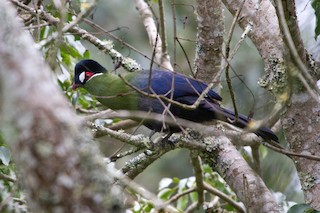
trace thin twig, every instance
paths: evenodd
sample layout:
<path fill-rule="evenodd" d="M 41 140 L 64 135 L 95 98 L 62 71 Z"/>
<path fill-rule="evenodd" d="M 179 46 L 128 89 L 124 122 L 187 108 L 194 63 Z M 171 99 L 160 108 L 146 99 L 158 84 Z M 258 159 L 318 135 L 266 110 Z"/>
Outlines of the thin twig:
<path fill-rule="evenodd" d="M 226 58 L 226 66 L 225 70 L 226 80 L 229 91 L 233 106 L 235 115 L 235 119 L 230 121 L 233 123 L 233 122 L 237 122 L 239 114 L 238 111 L 236 104 L 235 96 L 232 85 L 230 77 L 229 70 L 230 65 L 228 60 L 229 58 L 230 49 L 230 45 L 233 33 L 237 22 L 243 6 L 245 2 L 245 0 L 242 0 L 238 10 L 235 15 L 229 32 L 227 37 L 226 46 Z"/>
<path fill-rule="evenodd" d="M 168 54 L 167 49 L 167 39 L 166 35 L 165 18 L 164 4 L 163 0 L 158 0 L 159 9 L 160 27 L 160 36 L 162 40 L 162 58 L 163 58 L 167 57 Z M 162 61 L 164 59 L 161 59 L 161 60 Z M 166 60 L 165 58 L 164 60 Z"/>
<path fill-rule="evenodd" d="M 311 96 L 312 97 L 319 103 L 320 103 L 319 94 L 320 96 L 320 91 L 311 75 L 310 76 L 309 71 L 301 59 L 298 52 L 296 48 L 286 21 L 284 13 L 283 6 L 281 0 L 276 0 L 276 6 L 279 18 L 279 21 L 283 31 L 284 37 L 289 49 L 290 49 L 290 53 L 295 64 L 298 68 L 300 71 L 300 75 L 298 75 L 298 77 L 301 81 Z M 290 73 L 293 74 L 294 76 L 294 73 Z M 303 79 L 306 78 L 306 80 Z"/>
<path fill-rule="evenodd" d="M 115 60 L 116 59 L 120 61 L 122 66 L 129 71 L 137 70 L 141 70 L 141 66 L 134 60 L 130 58 L 125 57 L 113 48 L 112 42 L 108 41 L 102 41 L 85 30 L 76 26 L 69 28 L 69 32 L 72 33 L 76 34 L 80 36 L 94 45 L 99 49 L 104 52 L 108 54 L 111 58 Z M 50 24 L 55 26 L 59 26 L 60 20 L 51 15 L 51 14 L 41 10 L 35 10 L 35 9 L 23 4 L 17 0 L 10 0 L 13 4 L 22 9 L 26 11 L 32 15 L 35 16 L 39 15 L 40 18 L 46 21 Z"/>
<path fill-rule="evenodd" d="M 193 150 L 192 149 L 190 153 L 191 161 L 193 166 L 194 172 L 196 179 L 197 190 L 198 196 L 198 201 L 197 203 L 198 207 L 202 206 L 204 202 L 204 193 L 203 176 L 201 162 L 201 160 L 199 156 L 198 157 L 199 153 L 197 151 Z"/>
<path fill-rule="evenodd" d="M 8 175 L 4 174 L 1 172 L 0 173 L 0 179 L 11 182 L 16 182 L 16 179 Z"/>
<path fill-rule="evenodd" d="M 125 175 L 115 169 L 110 167 L 109 170 L 111 175 L 116 178 L 121 182 L 134 191 L 139 194 L 153 203 L 157 211 L 158 210 L 165 210 L 166 212 L 173 213 L 178 213 L 179 211 L 175 208 L 172 206 L 165 203 L 154 194 L 149 191 L 135 182 L 133 181 Z"/>
<path fill-rule="evenodd" d="M 140 89 L 136 87 L 129 82 L 123 77 L 120 74 L 119 76 L 126 84 L 139 93 L 146 96 L 153 98 L 157 98 L 173 104 L 173 105 L 178 106 L 185 109 L 193 110 L 197 108 L 201 102 L 206 96 L 208 92 L 212 89 L 213 85 L 213 83 L 210 83 L 207 87 L 207 88 L 203 90 L 198 99 L 192 105 L 184 104 L 180 102 L 173 100 L 162 95 L 151 94 L 143 91 Z"/>
<path fill-rule="evenodd" d="M 86 19 L 83 19 L 84 22 L 97 30 L 101 31 L 107 35 L 108 36 L 117 41 L 131 50 L 141 55 L 145 58 L 151 61 L 157 65 L 160 66 L 162 65 L 152 60 L 150 57 L 143 53 L 139 50 L 133 46 L 126 42 L 114 35 L 109 31 L 106 30 L 100 26 L 90 20 L 85 18 Z"/>
<path fill-rule="evenodd" d="M 223 200 L 229 203 L 230 204 L 239 211 L 239 212 L 244 213 L 246 212 L 242 205 L 241 205 L 235 201 L 227 195 L 224 193 L 216 189 L 210 185 L 208 183 L 204 182 L 204 186 L 205 190 L 209 191 L 208 192 L 213 194 L 219 197 Z"/>
<path fill-rule="evenodd" d="M 177 56 L 176 45 L 177 47 L 176 43 L 177 35 L 176 18 L 176 15 L 175 0 L 172 0 L 171 7 L 172 7 L 172 11 L 173 27 L 173 60 L 174 70 L 176 70 L 177 62 Z"/>
<path fill-rule="evenodd" d="M 196 191 L 196 187 L 192 187 L 192 188 L 187 189 L 183 191 L 182 192 L 177 194 L 173 196 L 168 200 L 166 202 L 164 202 L 168 205 L 176 201 L 183 196 L 184 196 L 193 192 Z"/>
<path fill-rule="evenodd" d="M 176 37 L 175 42 L 176 40 L 184 54 L 185 57 L 187 61 L 190 72 L 191 73 L 194 78 L 195 76 L 195 74 L 192 70 L 191 62 L 190 61 L 186 51 L 183 46 L 179 40 L 179 38 L 177 38 Z"/>
<path fill-rule="evenodd" d="M 97 3 L 97 0 L 92 0 L 92 1 L 89 7 L 87 8 L 79 14 L 77 15 L 76 19 L 75 19 L 69 23 L 63 26 L 65 27 L 62 28 L 62 32 L 66 32 L 70 30 L 71 28 L 75 26 L 79 23 L 92 12 Z"/>
<path fill-rule="evenodd" d="M 141 17 L 145 27 L 149 38 L 150 44 L 155 50 L 155 61 L 159 63 L 164 68 L 168 70 L 173 70 L 172 66 L 170 62 L 170 59 L 168 54 L 164 55 L 161 53 L 163 53 L 162 48 L 162 41 L 160 37 L 159 39 L 158 31 L 155 23 L 153 19 L 152 13 L 150 9 L 148 4 L 145 1 L 141 0 L 135 0 L 136 9 L 139 11 L 140 17 Z"/>

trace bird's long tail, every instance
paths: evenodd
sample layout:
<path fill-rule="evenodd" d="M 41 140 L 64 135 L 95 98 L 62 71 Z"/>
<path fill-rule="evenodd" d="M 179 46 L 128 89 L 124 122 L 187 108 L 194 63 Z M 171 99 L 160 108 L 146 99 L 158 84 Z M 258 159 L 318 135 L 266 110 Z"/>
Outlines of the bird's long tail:
<path fill-rule="evenodd" d="M 247 116 L 240 114 L 239 114 L 237 120 L 233 111 L 226 109 L 217 105 L 210 109 L 216 114 L 218 120 L 221 120 L 229 123 L 243 129 L 244 128 L 248 127 L 248 122 L 249 124 L 250 120 Z M 261 127 L 253 132 L 255 133 L 255 134 L 262 137 L 264 139 L 268 140 L 272 140 L 278 142 L 279 139 L 271 129 L 265 127 Z"/>

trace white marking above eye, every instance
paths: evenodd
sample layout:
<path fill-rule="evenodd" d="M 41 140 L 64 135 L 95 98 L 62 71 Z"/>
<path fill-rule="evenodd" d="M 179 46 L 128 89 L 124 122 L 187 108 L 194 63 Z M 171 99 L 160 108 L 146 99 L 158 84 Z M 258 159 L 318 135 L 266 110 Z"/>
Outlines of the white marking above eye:
<path fill-rule="evenodd" d="M 92 79 L 97 76 L 103 75 L 103 73 L 97 73 L 95 74 L 89 78 L 86 82 L 90 81 Z"/>
<path fill-rule="evenodd" d="M 79 75 L 79 79 L 81 83 L 84 83 L 85 77 L 85 72 L 83 72 Z"/>

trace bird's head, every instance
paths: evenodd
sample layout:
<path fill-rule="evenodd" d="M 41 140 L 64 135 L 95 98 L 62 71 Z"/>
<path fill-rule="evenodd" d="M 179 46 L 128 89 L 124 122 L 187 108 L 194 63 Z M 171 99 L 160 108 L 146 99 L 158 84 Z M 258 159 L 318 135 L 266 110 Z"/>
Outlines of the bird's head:
<path fill-rule="evenodd" d="M 93 77 L 98 74 L 102 74 L 102 73 L 106 72 L 106 69 L 97 62 L 93 60 L 89 59 L 85 59 L 87 60 L 82 60 L 76 64 L 74 74 L 74 82 L 72 86 L 73 91 L 74 90 L 79 87 L 83 86 L 87 81 Z"/>

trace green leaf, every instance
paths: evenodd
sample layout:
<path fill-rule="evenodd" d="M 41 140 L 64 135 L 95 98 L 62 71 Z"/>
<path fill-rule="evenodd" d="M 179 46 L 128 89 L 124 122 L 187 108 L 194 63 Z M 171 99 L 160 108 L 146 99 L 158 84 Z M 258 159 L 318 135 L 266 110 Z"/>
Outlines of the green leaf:
<path fill-rule="evenodd" d="M 198 200 L 198 193 L 197 192 L 193 192 L 189 194 L 190 198 L 192 202 L 197 202 Z"/>
<path fill-rule="evenodd" d="M 82 56 L 76 48 L 70 45 L 67 45 L 69 54 L 73 57 L 73 58 L 78 59 L 82 58 Z"/>
<path fill-rule="evenodd" d="M 158 197 L 161 199 L 167 201 L 165 200 L 170 200 L 168 199 L 172 196 L 171 195 L 177 190 L 169 188 L 165 188 L 163 189 L 158 193 Z"/>
<path fill-rule="evenodd" d="M 267 154 L 268 154 L 268 150 L 263 146 L 259 146 L 259 150 L 260 158 L 262 159 L 266 158 Z"/>
<path fill-rule="evenodd" d="M 148 203 L 150 204 L 145 205 L 142 210 L 144 211 L 142 212 L 151 212 L 153 209 L 154 208 L 152 204 Z"/>
<path fill-rule="evenodd" d="M 90 53 L 87 49 L 83 54 L 83 58 L 88 58 L 89 60 L 90 56 Z"/>
<path fill-rule="evenodd" d="M 4 145 L 4 138 L 2 132 L 0 130 L 0 146 Z"/>
<path fill-rule="evenodd" d="M 78 35 L 73 36 L 75 37 L 75 41 L 77 41 L 81 40 L 81 37 Z"/>
<path fill-rule="evenodd" d="M 188 196 L 185 195 L 178 199 L 177 203 L 177 207 L 178 209 L 183 211 L 184 210 L 186 209 L 188 202 Z"/>
<path fill-rule="evenodd" d="M 206 173 L 212 173 L 213 172 L 211 167 L 209 165 L 205 164 L 204 166 L 203 164 L 203 172 Z"/>
<path fill-rule="evenodd" d="M 90 104 L 89 103 L 89 102 L 82 97 L 81 97 L 77 99 L 79 104 L 85 109 L 88 109 Z"/>
<path fill-rule="evenodd" d="M 60 54 L 62 58 L 62 62 L 66 64 L 68 66 L 70 66 L 71 62 L 70 55 L 64 51 L 60 51 Z"/>
<path fill-rule="evenodd" d="M 3 146 L 1 146 L 0 149 L 0 159 L 4 165 L 8 166 L 9 165 L 11 156 L 10 153 L 9 149 Z"/>
<path fill-rule="evenodd" d="M 288 212 L 286 213 L 319 213 L 319 211 L 314 210 L 316 209 L 311 208 L 311 206 L 306 204 L 297 204 L 293 206 L 288 210 Z"/>
<path fill-rule="evenodd" d="M 175 177 L 172 179 L 173 183 L 177 183 L 175 184 L 179 183 L 180 179 L 176 177 Z"/>
<path fill-rule="evenodd" d="M 68 22 L 71 22 L 72 20 L 73 14 L 69 14 L 71 13 L 67 14 L 67 18 Z"/>
<path fill-rule="evenodd" d="M 311 4 L 315 11 L 316 21 L 315 36 L 315 40 L 320 33 L 320 0 L 313 0 L 312 4 Z"/>

